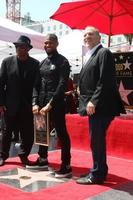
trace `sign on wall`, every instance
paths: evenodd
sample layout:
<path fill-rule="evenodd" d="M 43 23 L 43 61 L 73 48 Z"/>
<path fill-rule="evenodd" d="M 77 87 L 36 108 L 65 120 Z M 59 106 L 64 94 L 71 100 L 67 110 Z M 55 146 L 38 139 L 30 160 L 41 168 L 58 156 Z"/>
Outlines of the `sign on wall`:
<path fill-rule="evenodd" d="M 114 55 L 115 60 L 116 74 L 118 84 L 119 88 L 119 93 L 120 91 L 121 96 L 126 108 L 133 109 L 133 52 L 120 52 L 118 53 L 113 53 Z"/>

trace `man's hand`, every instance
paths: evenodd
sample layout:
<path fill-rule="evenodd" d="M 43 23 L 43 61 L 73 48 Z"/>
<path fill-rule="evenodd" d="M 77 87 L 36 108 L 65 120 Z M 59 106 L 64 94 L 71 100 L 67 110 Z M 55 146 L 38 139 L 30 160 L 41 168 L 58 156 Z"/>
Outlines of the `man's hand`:
<path fill-rule="evenodd" d="M 52 107 L 49 102 L 47 105 L 43 107 L 40 111 L 41 114 L 44 115 L 49 111 L 50 111 Z"/>
<path fill-rule="evenodd" d="M 64 95 L 69 96 L 71 94 L 73 94 L 73 91 L 68 91 L 64 93 L 66 94 Z"/>
<path fill-rule="evenodd" d="M 93 115 L 95 112 L 95 107 L 92 102 L 89 101 L 86 107 L 86 111 L 88 115 Z"/>
<path fill-rule="evenodd" d="M 38 114 L 39 112 L 39 106 L 38 105 L 34 105 L 32 108 L 33 115 L 34 114 Z"/>

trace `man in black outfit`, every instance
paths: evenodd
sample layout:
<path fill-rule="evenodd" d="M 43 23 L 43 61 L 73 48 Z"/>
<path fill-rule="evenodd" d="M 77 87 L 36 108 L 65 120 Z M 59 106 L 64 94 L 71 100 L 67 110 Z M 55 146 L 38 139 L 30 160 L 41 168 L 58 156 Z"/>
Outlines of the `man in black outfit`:
<path fill-rule="evenodd" d="M 93 164 L 92 168 L 89 173 L 89 174 L 84 177 L 79 178 L 76 182 L 80 184 L 100 184 L 104 182 L 108 173 L 108 168 L 106 158 L 106 131 L 109 125 L 116 115 L 120 115 L 120 113 L 126 113 L 117 87 L 115 73 L 115 68 L 114 59 L 112 54 L 108 49 L 103 47 L 100 43 L 100 35 L 98 30 L 94 27 L 86 27 L 84 35 L 84 42 L 88 49 L 86 56 L 86 61 L 80 73 L 79 88 L 80 92 L 79 105 L 79 111 L 81 115 L 88 115 L 89 124 L 90 140 L 90 144 L 92 152 Z"/>
<path fill-rule="evenodd" d="M 4 165 L 5 161 L 9 156 L 9 152 L 12 138 L 12 133 L 16 128 L 16 124 L 21 138 L 21 143 L 20 148 L 18 154 L 22 163 L 31 165 L 28 159 L 28 156 L 31 150 L 33 143 L 34 133 L 33 124 L 32 101 L 33 86 L 34 86 L 36 80 L 39 75 L 39 62 L 33 58 L 29 56 L 28 52 L 32 47 L 30 39 L 27 37 L 22 35 L 14 44 L 16 48 L 16 56 L 11 56 L 3 60 L 0 71 L 0 112 L 4 114 L 5 119 L 6 129 L 3 133 L 2 138 L 2 144 L 0 152 L 0 166 Z"/>
<path fill-rule="evenodd" d="M 50 111 L 50 115 L 53 125 L 54 126 L 61 144 L 61 161 L 62 161 L 60 170 L 55 172 L 55 177 L 60 177 L 60 178 L 69 176 L 72 172 L 70 165 L 70 161 L 71 157 L 70 152 L 70 140 L 69 136 L 67 132 L 65 118 L 65 101 L 64 103 L 65 92 L 67 88 L 67 83 L 69 76 L 70 70 L 70 66 L 67 59 L 63 56 L 57 52 L 58 40 L 57 36 L 54 34 L 48 34 L 46 37 L 44 44 L 44 48 L 47 54 L 47 58 L 42 61 L 40 65 L 41 83 L 41 84 L 40 88 L 36 87 L 34 90 L 33 97 L 33 113 L 36 114 L 39 112 L 43 115 L 49 111 Z M 40 144 L 39 149 L 39 153 L 38 151 L 39 156 L 36 162 L 34 167 L 32 165 L 31 168 L 42 168 L 43 168 L 48 166 L 48 162 L 47 158 L 48 154 L 48 147 L 46 146 L 41 146 Z M 27 168 L 30 168 L 28 165 Z"/>

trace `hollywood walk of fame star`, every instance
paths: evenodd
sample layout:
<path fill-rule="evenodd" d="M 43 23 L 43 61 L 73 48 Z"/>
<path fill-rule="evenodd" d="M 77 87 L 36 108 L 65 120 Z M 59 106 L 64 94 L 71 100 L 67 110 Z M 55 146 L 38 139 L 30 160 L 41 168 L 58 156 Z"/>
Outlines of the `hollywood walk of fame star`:
<path fill-rule="evenodd" d="M 16 181 L 19 182 L 17 188 L 23 189 L 25 187 L 30 185 L 31 184 L 35 184 L 36 182 L 36 185 L 39 184 L 39 180 L 40 181 L 42 185 L 42 182 L 45 182 L 46 187 L 51 186 L 57 184 L 66 182 L 66 180 L 56 178 L 53 176 L 52 176 L 50 171 L 40 171 L 32 170 L 32 171 L 20 168 L 17 168 L 12 170 L 6 171 L 4 171 L 2 175 L 2 173 L 0 173 L 0 182 L 2 182 L 11 185 L 15 187 L 16 185 Z M 41 189 L 39 187 L 39 186 L 36 186 L 35 190 Z M 12 184 L 9 184 L 9 182 L 11 183 L 12 181 Z"/>
<path fill-rule="evenodd" d="M 127 90 L 125 89 L 123 84 L 121 80 L 119 87 L 119 91 L 121 95 L 122 100 L 127 104 L 129 105 L 129 102 L 127 97 L 132 91 L 133 93 L 133 90 Z"/>
<path fill-rule="evenodd" d="M 125 66 L 124 70 L 129 69 L 130 71 L 130 67 L 129 66 L 133 63 L 129 63 L 127 59 L 125 63 L 122 64 Z"/>

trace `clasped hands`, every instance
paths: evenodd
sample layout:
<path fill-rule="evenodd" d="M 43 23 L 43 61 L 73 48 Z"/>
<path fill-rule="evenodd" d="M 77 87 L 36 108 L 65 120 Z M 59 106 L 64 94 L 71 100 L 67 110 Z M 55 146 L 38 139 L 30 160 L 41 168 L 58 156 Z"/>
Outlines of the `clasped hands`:
<path fill-rule="evenodd" d="M 95 105 L 91 102 L 89 101 L 86 107 L 86 111 L 88 115 L 93 115 L 95 112 Z"/>
<path fill-rule="evenodd" d="M 46 115 L 47 112 L 51 110 L 52 107 L 49 102 L 48 104 L 40 109 L 41 108 L 37 105 L 34 105 L 32 108 L 33 114 L 39 114 L 39 113 L 43 115 Z"/>

